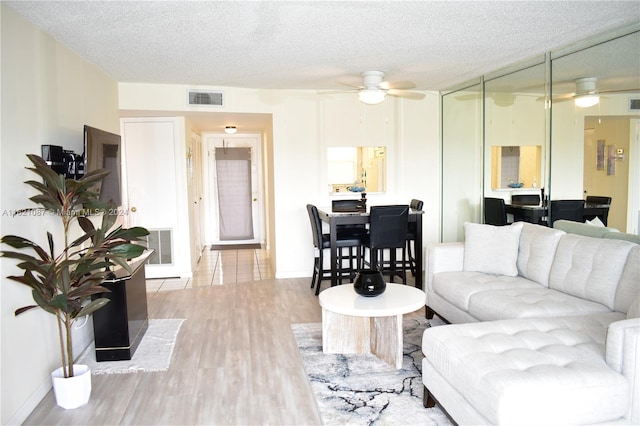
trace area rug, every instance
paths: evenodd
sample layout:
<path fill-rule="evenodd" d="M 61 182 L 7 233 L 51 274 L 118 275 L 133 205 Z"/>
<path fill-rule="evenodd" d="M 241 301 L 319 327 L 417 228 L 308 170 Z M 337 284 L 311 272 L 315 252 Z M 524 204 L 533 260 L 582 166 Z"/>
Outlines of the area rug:
<path fill-rule="evenodd" d="M 450 419 L 438 408 L 424 408 L 422 403 L 423 387 L 421 376 L 421 364 L 423 356 L 421 349 L 422 334 L 430 320 L 432 326 L 444 324 L 436 316 L 434 320 L 418 319 L 404 319 L 404 352 L 403 367 L 399 370 L 370 354 L 323 354 L 322 349 L 322 332 L 320 323 L 302 324 L 293 324 L 291 327 L 318 405 L 323 424 L 328 425 L 405 425 L 409 423 L 415 425 L 451 425 Z"/>
<path fill-rule="evenodd" d="M 130 360 L 97 362 L 95 356 L 95 346 L 93 342 L 83 353 L 76 363 L 88 365 L 94 375 L 106 374 L 118 374 L 142 372 L 148 372 L 167 371 L 169 367 L 178 332 L 185 319 L 150 319 L 148 328 Z"/>

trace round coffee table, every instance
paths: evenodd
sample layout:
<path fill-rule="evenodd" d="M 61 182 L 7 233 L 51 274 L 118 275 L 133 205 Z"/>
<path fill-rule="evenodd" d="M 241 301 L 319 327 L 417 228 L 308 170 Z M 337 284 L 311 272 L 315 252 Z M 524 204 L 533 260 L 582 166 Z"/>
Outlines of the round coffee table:
<path fill-rule="evenodd" d="M 402 318 L 403 314 L 413 312 L 424 307 L 426 303 L 426 294 L 421 290 L 407 285 L 387 283 L 385 292 L 379 296 L 367 297 L 358 295 L 353 288 L 353 284 L 340 285 L 326 289 L 320 293 L 319 300 L 322 310 L 323 353 L 371 353 L 400 369 L 403 361 L 403 335 Z"/>

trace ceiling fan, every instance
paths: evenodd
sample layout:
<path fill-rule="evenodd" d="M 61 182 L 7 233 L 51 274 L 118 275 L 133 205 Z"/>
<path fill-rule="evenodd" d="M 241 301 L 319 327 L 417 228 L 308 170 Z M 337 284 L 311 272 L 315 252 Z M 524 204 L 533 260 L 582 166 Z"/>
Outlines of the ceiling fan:
<path fill-rule="evenodd" d="M 576 106 L 585 108 L 593 106 L 598 104 L 600 100 L 600 95 L 606 93 L 616 93 L 635 92 L 640 91 L 638 88 L 632 89 L 608 90 L 599 91 L 597 88 L 597 78 L 593 77 L 582 77 L 575 80 L 576 91 L 573 93 L 556 97 L 553 98 L 552 102 L 561 102 L 569 100 L 574 100 Z"/>
<path fill-rule="evenodd" d="M 424 98 L 426 94 L 407 90 L 415 87 L 414 83 L 407 81 L 391 82 L 383 81 L 385 74 L 381 71 L 365 71 L 360 74 L 364 82 L 359 87 L 344 83 L 340 83 L 354 88 L 353 90 L 339 91 L 340 93 L 351 92 L 357 92 L 361 102 L 372 105 L 381 103 L 385 99 L 386 95 L 411 99 L 420 100 Z"/>

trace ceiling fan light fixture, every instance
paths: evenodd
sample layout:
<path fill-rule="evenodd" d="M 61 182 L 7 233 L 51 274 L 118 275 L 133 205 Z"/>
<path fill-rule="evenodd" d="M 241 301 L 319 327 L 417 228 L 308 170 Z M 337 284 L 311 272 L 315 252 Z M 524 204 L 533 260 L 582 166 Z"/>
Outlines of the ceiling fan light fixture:
<path fill-rule="evenodd" d="M 232 126 L 230 125 L 225 127 L 225 133 L 230 134 L 234 134 L 238 131 L 237 130 L 236 126 Z"/>
<path fill-rule="evenodd" d="M 586 108 L 594 106 L 598 104 L 600 99 L 599 95 L 595 94 L 589 94 L 585 95 L 580 95 L 575 97 L 574 101 L 576 106 L 583 108 Z"/>
<path fill-rule="evenodd" d="M 378 89 L 362 89 L 358 92 L 359 100 L 366 104 L 373 105 L 381 103 L 385 99 L 386 91 Z"/>

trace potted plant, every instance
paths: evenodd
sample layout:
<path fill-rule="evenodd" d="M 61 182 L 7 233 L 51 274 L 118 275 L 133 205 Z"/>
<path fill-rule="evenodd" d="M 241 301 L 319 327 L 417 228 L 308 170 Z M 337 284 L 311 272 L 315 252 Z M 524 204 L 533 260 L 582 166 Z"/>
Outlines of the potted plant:
<path fill-rule="evenodd" d="M 115 225 L 117 213 L 112 205 L 100 201 L 98 195 L 93 189 L 110 171 L 103 169 L 90 172 L 78 180 L 64 178 L 49 167 L 42 158 L 36 155 L 26 155 L 35 167 L 26 167 L 40 177 L 41 181 L 31 180 L 24 182 L 39 192 L 29 200 L 40 206 L 18 210 L 15 214 L 35 214 L 50 213 L 58 216 L 61 220 L 64 240 L 63 246 L 57 252 L 52 233 L 47 231 L 48 247 L 44 248 L 29 239 L 14 235 L 4 235 L 0 241 L 19 251 L 2 251 L 2 256 L 19 260 L 17 267 L 24 271 L 24 275 L 8 276 L 7 278 L 30 287 L 35 304 L 22 307 L 15 311 L 16 316 L 34 308 L 39 307 L 54 315 L 57 320 L 62 367 L 52 373 L 57 403 L 65 408 L 74 408 L 87 403 L 90 390 L 90 372 L 86 366 L 74 366 L 72 338 L 72 326 L 77 319 L 92 313 L 107 303 L 108 299 L 99 297 L 92 301 L 92 296 L 109 291 L 100 284 L 113 266 L 120 266 L 130 271 L 127 260 L 141 255 L 146 248 L 134 243 L 150 233 L 142 227 L 123 228 Z M 77 384 L 87 394 L 76 399 L 63 396 L 57 383 L 71 383 Z M 89 217 L 102 214 L 100 227 L 96 228 Z M 74 221 L 79 225 L 80 230 L 71 230 Z M 76 380 L 79 373 L 83 376 L 83 380 Z M 72 233 L 79 235 L 71 241 Z"/>

